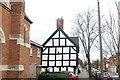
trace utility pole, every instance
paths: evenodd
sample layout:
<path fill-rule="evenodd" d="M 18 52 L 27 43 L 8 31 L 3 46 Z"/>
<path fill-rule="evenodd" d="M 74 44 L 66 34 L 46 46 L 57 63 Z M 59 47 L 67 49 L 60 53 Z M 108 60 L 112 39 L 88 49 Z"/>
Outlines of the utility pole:
<path fill-rule="evenodd" d="M 119 80 L 120 80 L 120 35 L 119 30 L 118 32 L 118 39 L 119 37 L 118 42 L 118 54 L 117 52 L 118 58 L 118 68 L 117 66 L 118 70 L 117 68 L 118 72 Z M 120 26 L 118 26 L 118 30 L 120 29 Z M 119 22 L 118 21 L 118 23 L 119 23 Z"/>
<path fill-rule="evenodd" d="M 120 27 L 120 2 L 118 2 L 118 7 L 117 5 L 118 13 L 118 54 L 117 52 L 118 58 L 118 64 L 117 71 L 118 69 L 119 80 L 120 80 L 120 31 L 119 33 Z"/>
<path fill-rule="evenodd" d="M 97 0 L 98 8 L 98 21 L 99 33 L 99 37 L 100 49 L 100 57 L 101 65 L 100 63 L 101 72 L 101 76 L 103 79 L 103 56 L 102 49 L 102 45 L 101 32 L 101 25 L 100 12 L 100 4 L 99 0 Z"/>
<path fill-rule="evenodd" d="M 117 52 L 118 58 L 118 68 L 117 66 L 118 70 L 118 75 L 120 80 L 120 60 L 119 62 L 120 58 L 120 32 L 119 34 L 120 28 L 120 2 L 118 2 L 118 7 L 117 5 L 118 9 L 117 7 L 118 11 L 118 54 Z"/>

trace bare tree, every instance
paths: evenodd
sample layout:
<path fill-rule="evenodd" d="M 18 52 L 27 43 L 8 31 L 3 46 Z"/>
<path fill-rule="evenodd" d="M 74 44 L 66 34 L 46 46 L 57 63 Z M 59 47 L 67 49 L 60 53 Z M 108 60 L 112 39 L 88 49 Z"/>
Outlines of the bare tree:
<path fill-rule="evenodd" d="M 90 55 L 90 51 L 93 44 L 93 43 L 98 35 L 98 31 L 97 33 L 96 29 L 97 22 L 96 18 L 97 16 L 95 11 L 93 10 L 88 9 L 86 12 L 82 13 L 78 13 L 77 17 L 75 21 L 76 26 L 75 29 L 74 33 L 78 36 L 81 42 L 83 49 L 83 50 L 86 55 L 88 62 L 88 66 L 89 76 L 91 79 L 91 68 Z"/>
<path fill-rule="evenodd" d="M 120 9 L 119 8 L 120 6 L 118 6 L 118 3 L 119 2 L 115 1 L 116 7 L 117 12 L 118 10 L 118 14 L 117 18 L 118 16 L 118 20 L 115 15 L 117 14 L 112 14 L 110 11 L 109 16 L 110 17 L 105 18 L 103 25 L 104 26 L 105 26 L 104 30 L 105 28 L 105 32 L 102 38 L 104 43 L 103 42 L 104 45 L 104 49 L 103 47 L 104 54 L 105 52 L 108 56 L 108 53 L 111 57 L 114 63 L 116 63 L 116 59 L 115 61 L 113 56 L 116 55 L 118 55 L 118 59 L 119 59 L 119 55 L 118 54 L 116 54 L 120 52 L 119 50 L 120 40 L 119 34 L 120 36 L 119 31 L 120 27 L 119 20 L 120 10 L 119 12 Z M 119 60 L 117 60 L 118 62 L 118 68 L 119 70 L 118 71 L 120 71 L 120 69 L 119 68 L 119 64 L 120 66 Z M 120 72 L 119 72 L 119 76 L 120 74 Z"/>
<path fill-rule="evenodd" d="M 119 80 L 120 80 L 120 31 L 119 33 L 120 27 L 120 1 L 118 2 L 115 0 L 116 7 L 118 12 L 118 33 L 119 31 L 118 36 L 118 70 Z M 118 4 L 117 5 L 117 3 L 118 3 Z"/>
<path fill-rule="evenodd" d="M 110 13 L 109 18 L 107 18 L 109 17 L 105 18 L 104 23 L 105 29 L 104 27 L 105 31 L 105 32 L 102 38 L 104 43 L 104 50 L 103 48 L 104 53 L 107 53 L 112 56 L 116 53 L 118 52 L 118 29 L 117 20 L 114 16 L 114 15 Z"/>
<path fill-rule="evenodd" d="M 102 19 L 102 38 L 103 44 L 102 42 L 103 46 L 103 51 L 104 57 L 108 57 L 108 55 L 112 56 L 116 53 L 118 52 L 118 29 L 117 20 L 114 15 L 115 14 L 111 14 L 111 11 L 110 13 L 107 17 L 106 19 L 105 15 Z M 99 43 L 97 39 L 96 38 L 96 42 L 97 44 L 94 44 L 94 46 L 98 49 L 99 49 L 99 45 L 98 44 Z"/>

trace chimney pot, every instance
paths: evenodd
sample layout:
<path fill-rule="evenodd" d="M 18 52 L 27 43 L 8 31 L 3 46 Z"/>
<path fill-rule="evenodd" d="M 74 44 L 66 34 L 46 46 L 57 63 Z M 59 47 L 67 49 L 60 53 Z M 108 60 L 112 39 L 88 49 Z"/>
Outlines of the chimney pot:
<path fill-rule="evenodd" d="M 60 18 L 62 19 L 58 18 L 57 21 L 57 28 L 59 28 L 63 29 L 63 23 L 64 21 L 62 17 Z"/>

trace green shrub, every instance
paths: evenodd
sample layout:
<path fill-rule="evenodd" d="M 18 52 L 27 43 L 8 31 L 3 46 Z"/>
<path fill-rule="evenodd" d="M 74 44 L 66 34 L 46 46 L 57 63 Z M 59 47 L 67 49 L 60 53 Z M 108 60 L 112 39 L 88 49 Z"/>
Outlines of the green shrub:
<path fill-rule="evenodd" d="M 72 80 L 70 75 L 68 74 L 70 73 L 62 72 L 51 72 L 47 73 L 43 72 L 38 76 L 37 80 Z"/>

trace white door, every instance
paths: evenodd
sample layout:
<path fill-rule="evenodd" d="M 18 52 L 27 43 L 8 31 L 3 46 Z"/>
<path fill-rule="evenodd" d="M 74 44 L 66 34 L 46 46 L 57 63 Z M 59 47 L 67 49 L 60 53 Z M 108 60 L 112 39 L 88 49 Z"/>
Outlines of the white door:
<path fill-rule="evenodd" d="M 30 78 L 36 78 L 36 65 L 33 63 L 31 63 L 30 66 Z"/>

